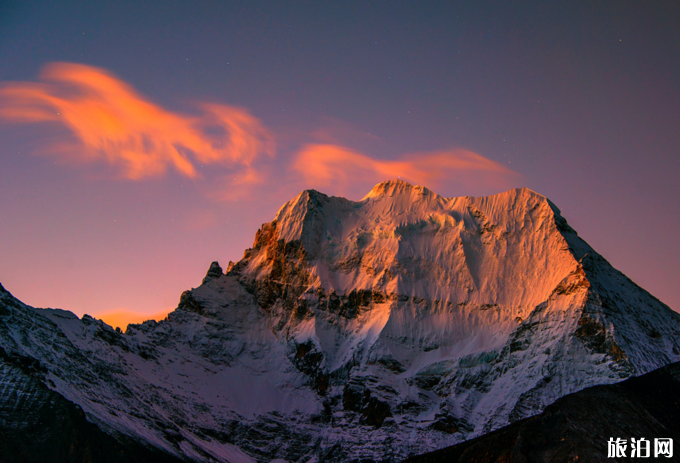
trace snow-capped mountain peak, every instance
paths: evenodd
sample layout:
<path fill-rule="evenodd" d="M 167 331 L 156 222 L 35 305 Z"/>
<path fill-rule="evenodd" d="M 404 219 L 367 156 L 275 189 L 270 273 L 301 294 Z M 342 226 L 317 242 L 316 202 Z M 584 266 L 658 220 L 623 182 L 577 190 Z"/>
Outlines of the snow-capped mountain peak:
<path fill-rule="evenodd" d="M 89 317 L 80 320 L 61 311 L 33 309 L 7 295 L 2 295 L 0 342 L 7 358 L 31 358 L 44 369 L 35 379 L 83 409 L 89 419 L 114 436 L 124 436 L 177 456 L 198 461 L 346 461 L 365 458 L 387 462 L 454 443 L 539 412 L 559 397 L 591 385 L 611 383 L 680 360 L 680 316 L 617 271 L 578 236 L 548 199 L 525 188 L 486 197 L 448 198 L 398 179 L 379 184 L 359 202 L 307 190 L 282 206 L 274 220 L 258 229 L 253 246 L 225 272 L 213 261 L 200 287 L 182 293 L 178 308 L 163 321 L 130 326 L 124 335 Z M 33 373 L 14 368 L 13 382 Z"/>

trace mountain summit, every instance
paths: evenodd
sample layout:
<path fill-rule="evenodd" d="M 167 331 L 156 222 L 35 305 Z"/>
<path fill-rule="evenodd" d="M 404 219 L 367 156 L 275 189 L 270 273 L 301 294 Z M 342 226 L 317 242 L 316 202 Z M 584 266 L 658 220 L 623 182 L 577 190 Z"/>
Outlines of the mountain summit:
<path fill-rule="evenodd" d="M 0 293 L 0 342 L 4 372 L 1 408 L 13 409 L 11 397 L 30 397 L 36 408 L 54 393 L 83 410 L 87 419 L 119 442 L 133 442 L 169 456 L 197 461 L 395 461 L 471 438 L 537 413 L 562 396 L 593 385 L 614 383 L 680 360 L 680 316 L 620 273 L 578 236 L 548 199 L 525 188 L 486 197 L 446 198 L 398 179 L 379 184 L 359 202 L 307 190 L 282 206 L 273 221 L 262 226 L 241 261 L 229 265 L 225 274 L 215 261 L 200 287 L 182 293 L 178 307 L 165 321 L 130 325 L 124 334 L 88 316 L 80 319 L 66 311 L 30 308 L 6 293 Z M 12 430 L 21 424 L 6 422 Z"/>

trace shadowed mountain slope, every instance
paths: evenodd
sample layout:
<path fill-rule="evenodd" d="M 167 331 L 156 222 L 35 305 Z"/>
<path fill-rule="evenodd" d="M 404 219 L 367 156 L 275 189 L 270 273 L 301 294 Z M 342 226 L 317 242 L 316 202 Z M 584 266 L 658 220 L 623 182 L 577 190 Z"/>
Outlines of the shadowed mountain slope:
<path fill-rule="evenodd" d="M 641 461 L 640 457 L 631 458 L 630 438 L 644 438 L 650 441 L 651 459 L 654 461 L 654 438 L 672 438 L 676 447 L 680 439 L 680 363 L 675 363 L 642 376 L 629 379 L 617 384 L 593 387 L 565 396 L 546 408 L 541 414 L 520 421 L 478 438 L 427 454 L 406 459 L 404 463 L 532 463 L 565 462 Z M 607 442 L 611 437 L 624 439 L 628 442 L 624 458 L 608 458 Z M 677 461 L 678 449 L 674 448 L 673 458 L 659 457 L 661 461 Z"/>

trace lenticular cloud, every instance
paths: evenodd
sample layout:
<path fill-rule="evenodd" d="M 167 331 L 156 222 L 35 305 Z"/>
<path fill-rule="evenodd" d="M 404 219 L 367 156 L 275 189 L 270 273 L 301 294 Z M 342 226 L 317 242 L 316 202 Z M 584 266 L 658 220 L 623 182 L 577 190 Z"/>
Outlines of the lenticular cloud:
<path fill-rule="evenodd" d="M 303 147 L 297 155 L 292 166 L 306 181 L 310 185 L 317 183 L 319 188 L 331 186 L 338 188 L 342 191 L 354 190 L 357 183 L 398 177 L 408 179 L 415 183 L 439 186 L 446 181 L 462 184 L 471 183 L 484 183 L 490 186 L 506 187 L 506 183 L 518 177 L 516 173 L 504 166 L 474 152 L 463 149 L 454 149 L 430 152 L 408 154 L 396 159 L 376 159 L 345 147 L 332 144 L 308 144 Z"/>

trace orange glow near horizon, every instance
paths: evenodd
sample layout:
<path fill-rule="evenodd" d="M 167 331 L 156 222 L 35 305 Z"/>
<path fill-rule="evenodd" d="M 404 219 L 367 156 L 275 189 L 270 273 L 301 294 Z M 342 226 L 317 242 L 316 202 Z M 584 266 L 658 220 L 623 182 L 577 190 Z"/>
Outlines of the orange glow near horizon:
<path fill-rule="evenodd" d="M 148 320 L 160 321 L 166 318 L 168 314 L 175 309 L 169 309 L 167 310 L 149 314 L 136 312 L 128 310 L 116 310 L 93 315 L 97 318 L 100 319 L 109 325 L 115 328 L 117 327 L 124 331 L 127 329 L 128 324 L 138 324 Z"/>
<path fill-rule="evenodd" d="M 23 122 L 49 122 L 61 124 L 71 132 L 79 143 L 76 149 L 61 153 L 71 159 L 86 161 L 103 160 L 119 168 L 125 178 L 135 180 L 163 174 L 169 167 L 189 178 L 198 178 L 197 164 L 212 163 L 248 169 L 257 158 L 263 155 L 274 156 L 273 139 L 258 120 L 245 109 L 216 104 L 204 104 L 200 106 L 203 113 L 199 116 L 185 115 L 167 110 L 146 100 L 131 87 L 103 69 L 85 65 L 68 63 L 52 63 L 44 68 L 41 74 L 42 83 L 19 82 L 5 84 L 0 90 L 0 117 L 10 121 Z"/>

